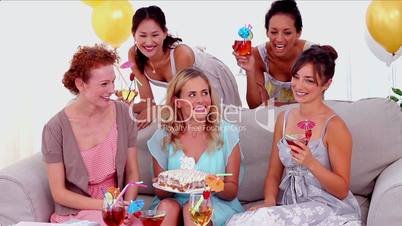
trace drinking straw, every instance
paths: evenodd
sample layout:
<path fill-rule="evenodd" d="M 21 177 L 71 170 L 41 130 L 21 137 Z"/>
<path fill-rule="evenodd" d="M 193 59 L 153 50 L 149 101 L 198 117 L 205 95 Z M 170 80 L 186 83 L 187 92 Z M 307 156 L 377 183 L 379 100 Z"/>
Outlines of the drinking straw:
<path fill-rule="evenodd" d="M 124 78 L 124 77 L 121 72 L 119 68 L 120 67 L 116 67 L 117 70 L 120 76 L 128 88 L 128 86 L 129 86 L 127 82 Z M 134 76 L 135 81 L 141 86 L 142 86 L 142 83 L 135 77 Z"/>
<path fill-rule="evenodd" d="M 233 174 L 231 173 L 220 173 L 216 174 L 216 176 L 233 176 Z"/>
<path fill-rule="evenodd" d="M 192 213 L 194 215 L 196 211 L 198 211 L 199 208 L 201 204 L 204 199 L 203 195 L 202 195 L 199 200 L 198 200 L 196 204 L 191 211 L 191 215 Z"/>
<path fill-rule="evenodd" d="M 118 200 L 121 198 L 130 186 L 134 186 L 145 187 L 146 189 L 147 185 L 143 184 L 143 181 L 138 181 L 140 182 L 130 182 L 125 186 L 116 199 L 116 201 L 112 204 L 112 208 L 117 201 Z"/>

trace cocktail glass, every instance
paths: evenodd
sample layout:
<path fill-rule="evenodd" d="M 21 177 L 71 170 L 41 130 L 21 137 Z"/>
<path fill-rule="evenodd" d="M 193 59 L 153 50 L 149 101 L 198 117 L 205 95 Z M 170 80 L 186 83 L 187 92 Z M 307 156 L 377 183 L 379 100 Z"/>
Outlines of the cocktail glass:
<path fill-rule="evenodd" d="M 241 56 L 245 56 L 251 54 L 252 46 L 251 40 L 235 40 L 233 45 L 232 46 L 233 49 L 237 55 Z M 240 68 L 238 75 L 245 75 L 242 68 Z"/>
<path fill-rule="evenodd" d="M 164 219 L 166 215 L 166 213 L 165 211 L 155 210 L 144 210 L 139 212 L 141 213 L 139 217 L 141 221 L 144 226 L 160 226 Z"/>
<path fill-rule="evenodd" d="M 294 141 L 298 141 L 305 144 L 306 145 L 308 144 L 309 140 L 310 139 L 306 138 L 305 134 L 288 134 L 290 135 L 286 135 L 285 138 L 288 144 L 289 145 L 293 145 L 299 147 L 301 147 L 294 142 Z M 294 150 L 292 149 L 292 151 L 296 151 Z"/>
<path fill-rule="evenodd" d="M 189 210 L 191 219 L 194 223 L 195 225 L 200 226 L 204 226 L 208 224 L 212 217 L 213 213 L 213 208 L 211 196 L 204 198 L 203 194 L 201 193 L 191 193 L 189 198 L 190 208 Z"/>
<path fill-rule="evenodd" d="M 232 46 L 232 47 L 236 54 L 240 55 L 241 56 L 245 56 L 251 54 L 252 46 L 251 40 L 235 40 L 233 45 Z"/>
<path fill-rule="evenodd" d="M 116 201 L 112 206 L 105 198 L 103 203 L 102 214 L 103 220 L 107 226 L 118 226 L 122 224 L 124 220 L 126 213 L 126 212 L 123 201 L 122 200 L 118 201 Z"/>

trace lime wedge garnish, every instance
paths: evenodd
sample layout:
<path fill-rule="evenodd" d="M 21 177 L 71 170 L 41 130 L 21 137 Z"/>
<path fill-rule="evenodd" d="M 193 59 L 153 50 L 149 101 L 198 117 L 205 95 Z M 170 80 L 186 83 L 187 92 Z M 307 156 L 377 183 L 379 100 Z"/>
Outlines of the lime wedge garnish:
<path fill-rule="evenodd" d="M 111 206 L 112 205 L 114 201 L 114 197 L 113 196 L 110 192 L 106 192 L 104 195 L 104 197 L 108 206 Z"/>
<path fill-rule="evenodd" d="M 253 39 L 253 33 L 250 29 L 249 37 L 248 38 L 249 40 Z"/>

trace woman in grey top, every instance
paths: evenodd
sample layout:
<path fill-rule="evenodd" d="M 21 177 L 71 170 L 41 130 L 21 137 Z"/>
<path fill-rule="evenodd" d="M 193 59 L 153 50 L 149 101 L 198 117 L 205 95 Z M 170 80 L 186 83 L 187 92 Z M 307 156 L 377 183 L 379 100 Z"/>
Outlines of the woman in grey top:
<path fill-rule="evenodd" d="M 247 212 L 235 215 L 229 220 L 228 225 L 284 225 L 288 226 L 297 225 L 361 225 L 360 209 L 356 200 L 349 190 L 350 173 L 352 148 L 352 137 L 344 121 L 330 108 L 323 102 L 323 94 L 329 87 L 332 81 L 337 55 L 336 51 L 330 46 L 320 46 L 314 45 L 309 49 L 303 52 L 291 70 L 292 75 L 291 86 L 295 99 L 300 105 L 295 108 L 280 114 L 276 123 L 268 172 L 265 184 L 265 198 L 263 204 L 253 207 Z M 297 134 L 302 133 L 310 140 L 307 144 L 297 141 L 293 145 L 287 141 L 289 134 Z M 299 127 L 304 120 L 310 120 L 316 124 L 309 133 Z"/>
<path fill-rule="evenodd" d="M 103 192 L 110 187 L 117 187 L 121 189 L 129 182 L 134 182 L 139 180 L 136 151 L 136 139 L 137 131 L 135 123 L 130 117 L 129 109 L 126 104 L 111 100 L 110 96 L 114 93 L 114 82 L 115 78 L 114 65 L 118 58 L 117 53 L 99 45 L 92 47 L 80 47 L 74 55 L 69 68 L 65 73 L 63 79 L 63 85 L 77 97 L 72 103 L 65 107 L 47 122 L 43 129 L 42 140 L 42 151 L 47 170 L 50 188 L 55 204 L 55 211 L 52 215 L 50 221 L 59 223 L 74 219 L 90 220 L 103 224 L 102 216 Z M 125 195 L 125 200 L 135 199 L 137 195 L 137 188 L 131 187 Z"/>

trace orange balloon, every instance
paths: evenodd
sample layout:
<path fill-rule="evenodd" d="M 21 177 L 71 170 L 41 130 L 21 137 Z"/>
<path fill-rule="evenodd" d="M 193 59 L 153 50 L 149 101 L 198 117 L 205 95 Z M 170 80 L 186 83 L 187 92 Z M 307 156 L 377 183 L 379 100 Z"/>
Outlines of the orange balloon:
<path fill-rule="evenodd" d="M 132 6 L 130 2 L 126 1 L 103 1 L 100 5 L 94 8 L 92 15 L 92 25 L 95 32 L 99 38 L 113 47 L 116 48 L 118 47 L 128 39 L 131 34 L 131 22 L 134 11 Z"/>
<path fill-rule="evenodd" d="M 390 53 L 395 54 L 402 45 L 402 1 L 394 0 L 373 0 L 370 4 L 367 10 L 366 18 L 366 22 L 368 30 L 374 39 Z"/>

